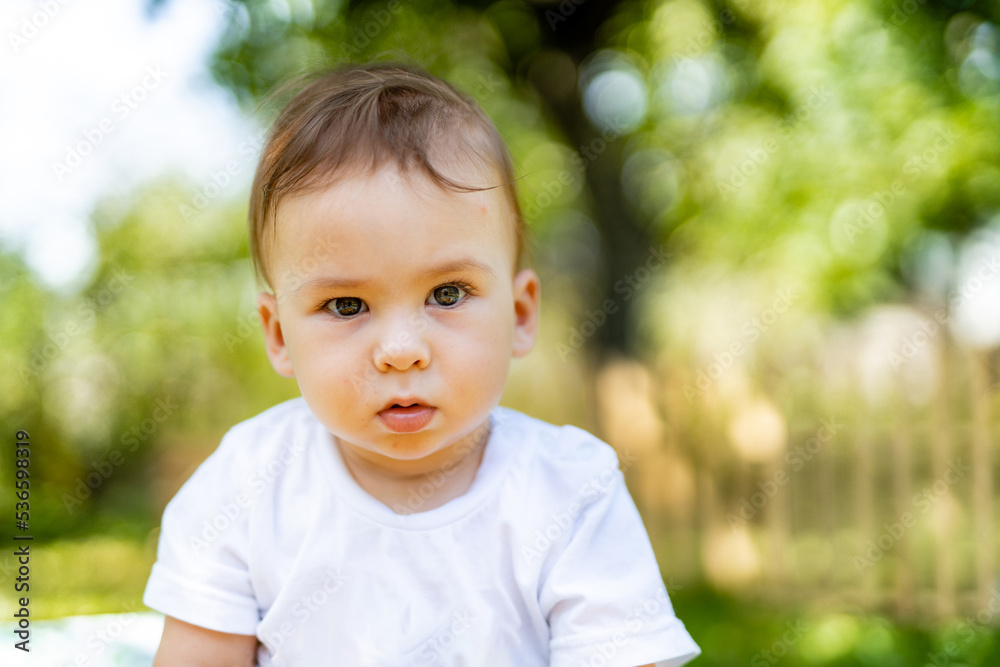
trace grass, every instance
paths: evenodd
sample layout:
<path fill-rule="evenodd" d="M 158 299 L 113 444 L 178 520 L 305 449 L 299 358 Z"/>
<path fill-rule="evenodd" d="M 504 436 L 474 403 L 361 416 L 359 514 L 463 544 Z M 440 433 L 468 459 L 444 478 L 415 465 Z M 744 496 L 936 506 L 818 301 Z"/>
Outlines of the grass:
<path fill-rule="evenodd" d="M 704 653 L 692 664 L 701 667 L 744 665 L 755 667 L 781 665 L 786 667 L 823 665 L 829 667 L 950 667 L 1000 665 L 1000 642 L 996 641 L 996 628 L 967 624 L 958 620 L 934 628 L 894 623 L 890 618 L 875 614 L 860 616 L 833 612 L 825 613 L 807 609 L 777 608 L 728 596 L 706 588 L 690 588 L 671 594 L 675 609 Z"/>
<path fill-rule="evenodd" d="M 155 555 L 155 545 L 117 536 L 96 536 L 84 539 L 63 540 L 46 544 L 38 542 L 31 547 L 30 600 L 32 618 L 49 619 L 82 614 L 121 613 L 143 609 L 141 598 Z M 15 595 L 13 578 L 17 576 L 14 556 L 8 553 L 0 561 L 0 600 L 6 616 L 15 609 Z"/>

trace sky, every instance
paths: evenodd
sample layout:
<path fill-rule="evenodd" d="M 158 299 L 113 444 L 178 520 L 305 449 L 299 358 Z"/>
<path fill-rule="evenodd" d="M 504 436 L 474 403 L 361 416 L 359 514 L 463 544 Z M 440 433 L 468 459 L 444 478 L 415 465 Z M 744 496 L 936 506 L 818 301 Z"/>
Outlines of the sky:
<path fill-rule="evenodd" d="M 5 0 L 0 5 L 0 91 L 10 96 L 0 104 L 0 127 L 5 128 L 0 173 L 0 191 L 5 205 L 0 216 L 0 245 L 21 249 L 30 265 L 52 287 L 70 289 L 81 284 L 94 267 L 95 255 L 87 220 L 96 203 L 108 195 L 126 195 L 142 183 L 169 173 L 183 173 L 196 186 L 210 183 L 211 175 L 232 160 L 252 163 L 256 154 L 248 156 L 247 145 L 259 145 L 260 129 L 239 110 L 230 94 L 213 83 L 207 64 L 221 34 L 229 8 L 224 0 L 171 0 L 153 17 L 146 13 L 147 0 Z M 246 193 L 237 185 L 253 171 L 250 163 L 227 190 L 235 197 Z"/>

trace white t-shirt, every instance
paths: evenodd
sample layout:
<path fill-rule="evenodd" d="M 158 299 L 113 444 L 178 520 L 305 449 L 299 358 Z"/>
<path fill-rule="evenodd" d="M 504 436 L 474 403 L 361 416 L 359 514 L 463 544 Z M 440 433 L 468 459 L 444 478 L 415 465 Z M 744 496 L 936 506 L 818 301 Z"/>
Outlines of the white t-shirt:
<path fill-rule="evenodd" d="M 261 643 L 257 657 L 260 667 L 372 666 L 527 667 L 635 667 L 653 662 L 659 667 L 682 665 L 701 652 L 672 609 L 648 538 L 610 446 L 575 426 L 558 427 L 498 405 L 491 413 L 492 430 L 473 484 L 464 495 L 428 511 L 400 515 L 368 494 L 352 478 L 331 436 L 300 398 L 280 404 L 234 427 L 164 509 L 158 553 L 143 599 L 148 606 L 180 620 L 222 632 L 256 635 Z M 410 496 L 408 512 L 418 508 L 434 482 L 427 482 Z"/>

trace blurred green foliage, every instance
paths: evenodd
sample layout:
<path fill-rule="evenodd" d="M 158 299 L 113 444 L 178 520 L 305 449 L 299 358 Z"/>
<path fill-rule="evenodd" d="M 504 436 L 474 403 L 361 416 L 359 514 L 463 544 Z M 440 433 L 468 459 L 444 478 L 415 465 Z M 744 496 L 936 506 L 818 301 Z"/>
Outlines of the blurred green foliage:
<path fill-rule="evenodd" d="M 761 667 L 776 665 L 803 667 L 822 665 L 829 667 L 909 667 L 921 665 L 988 666 L 1000 661 L 1000 645 L 993 630 L 965 618 L 943 627 L 932 628 L 901 624 L 886 617 L 866 612 L 848 613 L 788 606 L 780 609 L 756 601 L 728 596 L 710 589 L 694 588 L 670 593 L 676 612 L 703 650 L 703 655 L 692 664 L 707 667 L 742 665 Z"/>
<path fill-rule="evenodd" d="M 1000 89 L 997 12 L 995 3 L 850 0 L 712 2 L 689 0 L 583 3 L 421 0 L 391 4 L 382 1 L 289 3 L 240 0 L 215 63 L 217 78 L 251 108 L 265 93 L 296 74 L 349 61 L 403 59 L 454 81 L 483 105 L 508 137 L 523 172 L 522 196 L 536 232 L 544 239 L 572 237 L 595 256 L 589 264 L 567 262 L 577 291 L 593 299 L 635 266 L 651 244 L 667 243 L 684 265 L 720 265 L 804 286 L 815 310 L 850 315 L 871 304 L 903 296 L 914 282 L 903 270 L 926 229 L 942 230 L 958 238 L 992 219 L 1000 199 L 1000 145 L 995 131 Z M 633 350 L 628 332 L 611 326 L 598 333 L 598 343 Z M 559 174 L 569 170 L 575 184 L 550 198 Z M 582 156 L 588 173 L 579 174 L 574 156 Z"/>

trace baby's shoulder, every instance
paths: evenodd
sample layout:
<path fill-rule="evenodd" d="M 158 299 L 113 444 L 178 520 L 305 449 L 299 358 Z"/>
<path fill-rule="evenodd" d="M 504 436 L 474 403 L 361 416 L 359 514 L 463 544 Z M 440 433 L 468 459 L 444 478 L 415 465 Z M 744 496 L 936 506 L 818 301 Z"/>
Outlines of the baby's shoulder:
<path fill-rule="evenodd" d="M 528 469 L 544 478 L 545 484 L 577 488 L 604 480 L 603 486 L 620 473 L 618 454 L 613 447 L 588 431 L 573 425 L 558 426 L 510 409 L 510 435 L 527 449 Z"/>
<path fill-rule="evenodd" d="M 314 424 L 315 420 L 305 401 L 301 396 L 283 402 L 273 406 L 256 415 L 234 425 L 226 435 L 229 439 L 240 438 L 248 440 L 265 440 L 276 435 L 288 435 L 292 434 L 301 435 L 302 429 L 307 429 Z"/>
<path fill-rule="evenodd" d="M 284 487 L 283 480 L 290 475 L 294 477 L 308 463 L 300 453 L 307 450 L 308 442 L 316 437 L 309 427 L 308 409 L 302 399 L 294 399 L 275 406 L 234 426 L 224 435 L 216 448 L 194 471 L 170 501 L 164 520 L 165 525 L 171 525 L 171 517 L 200 516 L 207 512 L 212 520 L 220 511 L 225 521 L 242 514 L 241 508 L 250 507 L 278 492 Z"/>
<path fill-rule="evenodd" d="M 219 467 L 251 469 L 267 465 L 270 461 L 281 460 L 288 461 L 305 451 L 309 442 L 316 437 L 315 419 L 303 399 L 299 397 L 276 405 L 233 426 L 223 437 L 217 448 L 205 463 L 213 462 Z"/>

